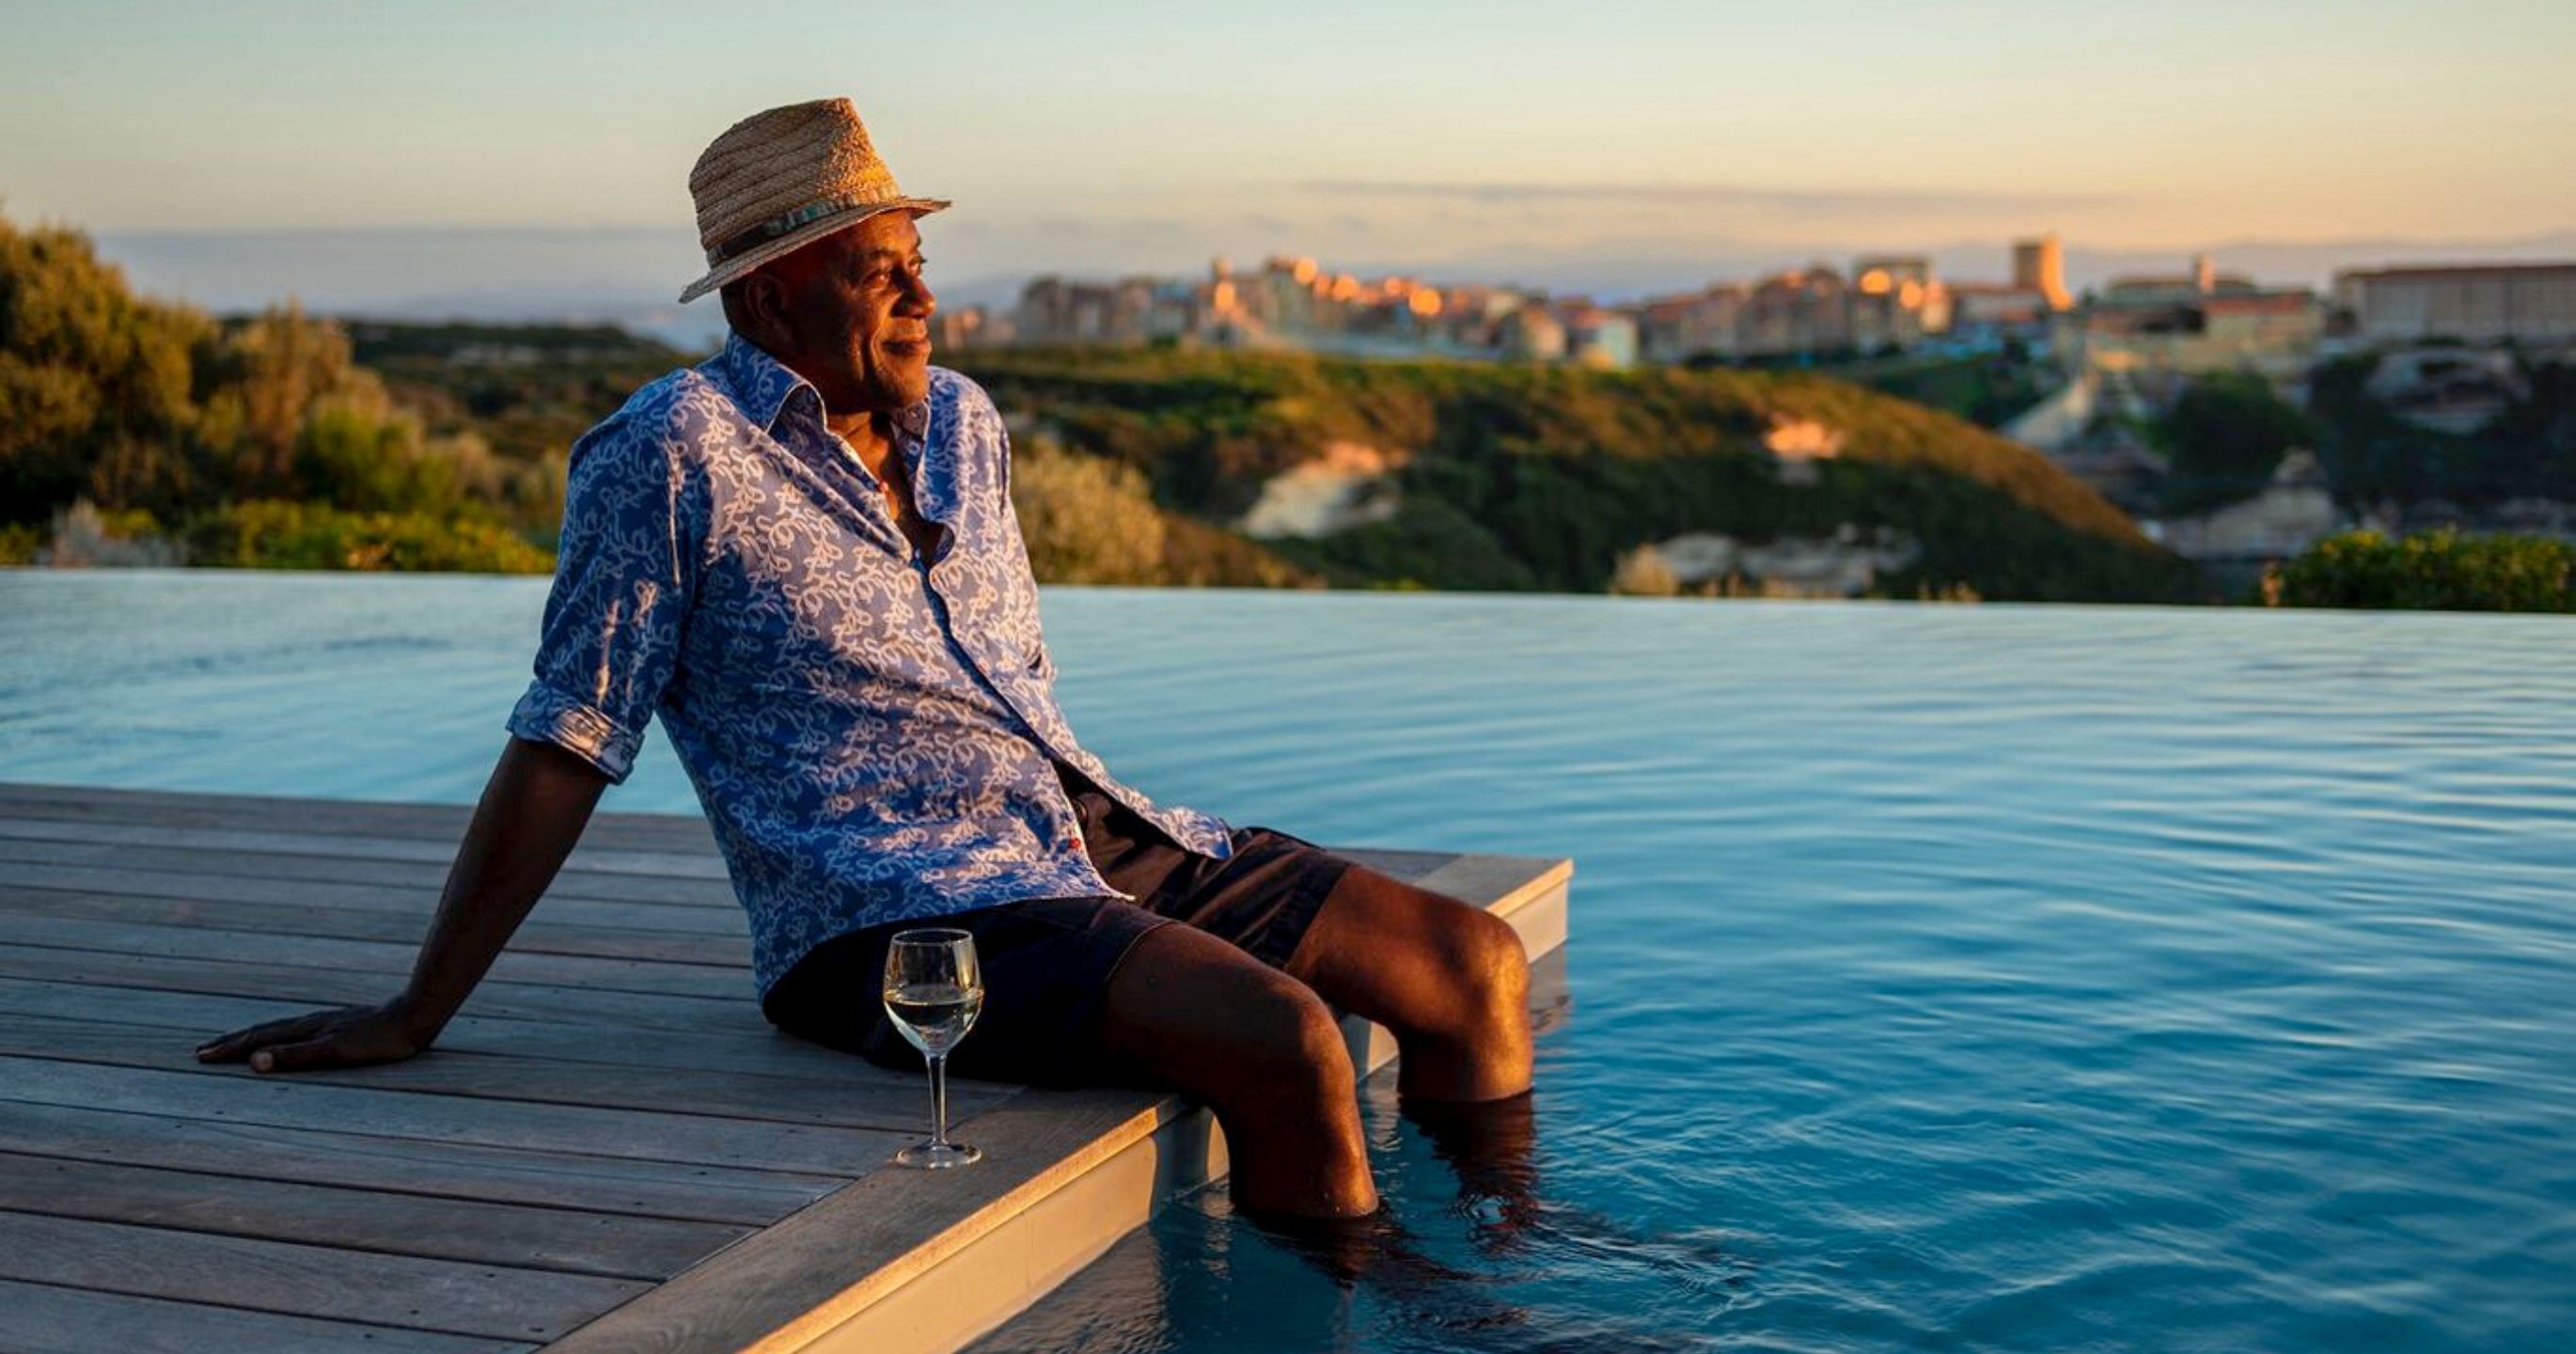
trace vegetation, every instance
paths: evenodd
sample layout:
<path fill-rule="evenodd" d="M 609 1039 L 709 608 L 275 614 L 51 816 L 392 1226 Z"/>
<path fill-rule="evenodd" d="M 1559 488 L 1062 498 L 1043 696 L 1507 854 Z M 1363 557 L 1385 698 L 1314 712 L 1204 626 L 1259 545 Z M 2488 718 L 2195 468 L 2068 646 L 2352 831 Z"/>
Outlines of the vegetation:
<path fill-rule="evenodd" d="M 1994 353 L 1958 356 L 1928 356 L 1897 351 L 1865 352 L 1851 346 L 1812 352 L 1735 357 L 1703 354 L 1686 358 L 1682 365 L 1692 370 L 1812 371 L 1933 408 L 1989 428 L 1997 428 L 2039 403 L 2060 378 L 2034 361 L 2025 343 L 2012 339 Z"/>
<path fill-rule="evenodd" d="M 189 561 L 202 565 L 267 568 L 546 573 L 553 569 L 553 556 L 497 523 L 467 517 L 444 520 L 417 513 L 343 511 L 320 503 L 255 500 L 227 505 L 192 519 L 185 535 Z"/>
<path fill-rule="evenodd" d="M 2251 496 L 2265 489 L 2288 449 L 2317 446 L 2319 429 L 2305 413 L 2276 396 L 2266 378 L 2251 373 L 2220 372 L 2194 380 L 2152 427 L 2151 437 L 2167 454 L 2170 467 L 2163 489 L 2166 510 L 2178 513 L 2202 511 Z"/>
<path fill-rule="evenodd" d="M 1843 526 L 1896 528 L 1924 544 L 1912 570 L 1879 581 L 1892 596 L 1966 589 L 1994 599 L 2176 599 L 2195 593 L 2191 568 L 2145 541 L 2126 516 L 2034 453 L 1952 417 L 1813 374 L 1653 369 L 1628 372 L 1442 363 L 1365 363 L 1312 357 L 1156 350 L 985 350 L 957 358 L 1009 410 L 1070 449 L 1135 468 L 1166 512 L 1224 522 L 1247 510 L 1267 479 L 1339 440 L 1405 453 L 1395 516 L 1316 539 L 1268 542 L 1275 553 L 1337 585 L 1600 591 L 1636 545 L 1701 530 L 1755 539 L 1832 536 Z M 1762 441 L 1777 424 L 1810 420 L 1841 433 L 1844 444 L 1807 485 L 1787 483 Z"/>
<path fill-rule="evenodd" d="M 2353 502 L 2446 500 L 2469 505 L 2527 496 L 2576 501 L 2576 363 L 2520 361 L 2517 366 L 2528 388 L 2527 396 L 2510 401 L 2492 424 L 2472 434 L 2448 434 L 2409 424 L 2369 392 L 2368 383 L 2379 357 L 2365 352 L 2324 364 L 2312 375 L 2310 408 L 2321 424 L 2321 455 L 2338 497 Z"/>
<path fill-rule="evenodd" d="M 2504 536 L 2473 537 L 2446 530 L 2392 540 L 2374 531 L 2353 532 L 2321 540 L 2282 569 L 2278 580 L 2277 603 L 2298 606 L 2566 613 L 2576 610 L 2576 544 L 2544 538 Z"/>
<path fill-rule="evenodd" d="M 986 381 L 1022 433 L 1017 481 L 1033 558 L 1044 579 L 1151 583 L 1602 590 L 1623 553 L 1685 532 L 1718 531 L 1755 541 L 1887 528 L 1923 545 L 1911 569 L 1879 581 L 1892 596 L 1974 593 L 1993 598 L 2142 599 L 2191 596 L 2192 571 L 2139 536 L 2129 519 L 2035 455 L 1953 417 L 1811 373 L 1654 370 L 1624 373 L 1443 363 L 1374 364 L 1296 356 L 1157 351 L 977 351 L 952 359 Z M 578 433 L 687 355 L 609 328 L 321 322 L 288 305 L 234 321 L 134 296 L 77 232 L 0 223 L 0 560 L 190 558 L 193 562 L 297 567 L 543 570 L 560 511 L 563 453 Z M 1316 539 L 1253 542 L 1230 529 L 1270 480 L 1341 440 L 1397 455 L 1395 514 Z M 1834 431 L 1836 454 L 1787 477 L 1763 442 L 1775 427 L 1804 420 Z"/>
<path fill-rule="evenodd" d="M 551 529 L 560 514 L 561 463 L 499 457 L 476 431 L 462 426 L 434 433 L 355 357 L 346 332 L 289 304 L 246 319 L 219 322 L 193 309 L 132 296 L 118 270 L 100 261 L 85 236 L 58 228 L 22 229 L 0 217 L 0 531 L 0 557 L 35 559 L 39 534 L 57 538 L 56 558 L 175 558 L 177 540 L 200 562 L 343 568 L 485 568 L 544 571 L 552 562 L 523 533 Z"/>

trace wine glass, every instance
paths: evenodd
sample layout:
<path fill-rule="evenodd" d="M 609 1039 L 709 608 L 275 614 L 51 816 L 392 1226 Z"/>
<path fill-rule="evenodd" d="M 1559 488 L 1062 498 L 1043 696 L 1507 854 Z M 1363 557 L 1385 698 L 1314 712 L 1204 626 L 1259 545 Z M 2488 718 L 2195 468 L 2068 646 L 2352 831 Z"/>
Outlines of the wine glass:
<path fill-rule="evenodd" d="M 939 1170 L 973 1163 L 983 1156 L 977 1147 L 948 1141 L 945 1067 L 948 1053 L 968 1032 L 980 1012 L 985 994 L 972 935 L 960 929 L 930 928 L 899 931 L 889 941 L 883 980 L 883 1002 L 898 1031 L 925 1056 L 933 1091 L 934 1127 L 930 1140 L 903 1148 L 894 1159 L 903 1166 Z"/>

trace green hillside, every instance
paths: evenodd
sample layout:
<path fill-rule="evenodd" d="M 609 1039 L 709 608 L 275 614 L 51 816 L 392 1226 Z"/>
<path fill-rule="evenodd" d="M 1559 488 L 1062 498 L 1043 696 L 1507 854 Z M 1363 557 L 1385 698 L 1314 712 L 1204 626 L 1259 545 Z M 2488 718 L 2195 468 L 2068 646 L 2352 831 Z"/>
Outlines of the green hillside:
<path fill-rule="evenodd" d="M 996 350 L 944 355 L 986 383 L 1020 432 L 1015 490 L 1041 579 L 1136 584 L 1602 590 L 1623 554 L 1682 534 L 1721 533 L 1740 542 L 1898 539 L 1918 545 L 1907 564 L 1875 575 L 1876 592 L 2070 600 L 2166 599 L 2192 594 L 2190 569 L 2145 542 L 2122 514 L 2033 454 L 1952 416 L 1814 374 L 1655 370 L 1628 373 L 1148 350 L 1067 352 Z M 560 511 L 565 450 L 579 431 L 687 356 L 609 329 L 334 322 L 285 307 L 229 320 L 135 295 L 76 230 L 15 227 L 0 217 L 0 561 L 157 561 L 343 568 L 545 570 Z M 1393 515 L 1316 538 L 1252 541 L 1233 528 L 1272 477 L 1317 459 L 1338 441 L 1395 458 Z M 1763 441 L 1787 422 L 1835 451 L 1788 478 Z"/>
<path fill-rule="evenodd" d="M 1957 418 L 1835 380 L 1805 374 L 1653 369 L 1625 372 L 1442 363 L 1390 363 L 1166 350 L 973 351 L 947 358 L 986 384 L 1015 423 L 1071 450 L 1135 467 L 1166 510 L 1229 523 L 1257 501 L 1263 482 L 1341 440 L 1405 453 L 1395 517 L 1321 538 L 1265 542 L 1273 552 L 1340 585 L 1601 591 L 1623 551 L 1690 532 L 1718 532 L 1748 540 L 1831 537 L 1841 527 L 1903 531 L 1923 546 L 1913 568 L 1878 585 L 1893 596 L 1966 587 L 1989 599 L 2164 600 L 2194 595 L 2190 566 L 2148 543 L 2124 514 L 2029 450 Z M 1840 454 L 1816 464 L 1813 484 L 1786 484 L 1763 439 L 1776 425 L 1811 420 L 1841 437 Z"/>

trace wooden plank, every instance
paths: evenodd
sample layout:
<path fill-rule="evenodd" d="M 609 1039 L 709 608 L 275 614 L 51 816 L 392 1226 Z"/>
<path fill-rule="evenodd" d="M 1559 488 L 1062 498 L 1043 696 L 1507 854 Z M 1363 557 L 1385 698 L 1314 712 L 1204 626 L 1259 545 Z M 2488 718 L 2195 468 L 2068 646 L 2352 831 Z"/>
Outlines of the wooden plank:
<path fill-rule="evenodd" d="M 451 1335 L 11 1281 L 0 1280 L 0 1348 L 15 1354 L 205 1354 L 209 1351 L 256 1351 L 260 1354 L 343 1354 L 358 1348 L 389 1354 L 525 1354 L 536 1347 L 523 1342 Z"/>
<path fill-rule="evenodd" d="M 1417 882 L 1436 868 L 1457 858 L 1456 853 L 1406 850 L 1383 848 L 1337 846 L 1332 848 L 1336 853 L 1408 883 Z"/>
<path fill-rule="evenodd" d="M 12 944 L 140 955 L 221 960 L 408 977 L 417 957 L 418 943 L 373 942 L 142 925 L 63 918 L 17 916 L 9 919 L 5 930 Z M 753 985 L 748 969 L 728 965 L 604 959 L 503 950 L 490 971 L 493 979 L 607 991 L 715 998 L 750 995 Z"/>
<path fill-rule="evenodd" d="M 746 1227 L 397 1194 L 374 1191 L 0 1152 L 0 1210 L 142 1225 L 514 1267 L 647 1280 L 663 1279 L 754 1230 Z M 224 1170 L 221 1160 L 206 1160 L 205 1170 Z"/>
<path fill-rule="evenodd" d="M 103 867 L 204 877 L 209 875 L 354 886 L 360 896 L 373 896 L 380 891 L 437 898 L 450 870 L 447 864 L 108 843 L 68 842 L 22 837 L 0 837 L 0 861 Z M 640 905 L 713 911 L 739 918 L 742 910 L 729 882 L 590 872 L 568 868 L 559 872 L 545 896 L 551 905 L 579 901 L 618 907 Z M 18 881 L 18 871 L 0 868 L 0 874 Z M 98 884 L 102 891 L 129 891 Z"/>
<path fill-rule="evenodd" d="M 336 800 L 0 783 L 0 817 L 268 831 L 289 823 L 308 829 L 373 837 L 411 837 L 441 842 L 449 850 L 434 862 L 443 867 L 471 818 L 467 806 L 357 800 Z M 595 813 L 584 833 L 584 844 L 612 849 L 715 854 L 714 837 L 699 814 Z M 1336 847 L 1340 852 L 1410 882 L 1454 857 L 1456 853 L 1361 847 Z M 335 859 L 344 853 L 326 848 L 317 854 Z"/>
<path fill-rule="evenodd" d="M 394 995 L 402 985 L 400 977 L 320 968 L 0 943 L 0 976 L 148 989 L 268 998 L 318 1005 L 378 1003 Z M 486 978 L 468 998 L 461 1015 L 586 1024 L 621 1030 L 761 1034 L 770 1029 L 747 993 L 727 998 L 690 997 L 533 984 Z"/>
<path fill-rule="evenodd" d="M 385 823 L 366 822 L 367 831 L 278 831 L 279 822 L 319 828 L 312 816 L 279 813 L 254 821 L 236 816 L 222 826 L 176 826 L 160 822 L 94 821 L 84 817 L 28 817 L 23 805 L 0 803 L 0 839 L 216 852 L 238 857 L 266 855 L 435 866 L 442 871 L 451 861 L 464 824 L 460 818 L 453 833 L 427 839 L 384 835 Z M 677 878 L 685 900 L 730 903 L 728 876 L 703 824 L 685 820 L 695 837 L 621 837 L 621 827 L 638 827 L 635 816 L 595 815 L 565 869 L 583 892 L 617 887 L 616 880 L 653 879 L 664 885 Z M 1456 856 L 1450 853 L 1345 846 L 1336 850 L 1410 882 Z M 655 849 L 622 844 L 628 841 L 659 841 Z M 709 898 L 708 883 L 727 891 Z M 1519 857 L 1482 857 L 1497 860 L 1523 860 Z"/>
<path fill-rule="evenodd" d="M 143 1165 L 213 1164 L 236 1176 L 410 1194 L 714 1223 L 761 1225 L 774 1221 L 847 1183 L 832 1176 L 667 1163 L 181 1118 L 159 1115 L 0 1100 L 0 1150 L 58 1158 Z"/>
<path fill-rule="evenodd" d="M 1031 1303 L 1152 1213 L 1174 1191 L 1224 1174 L 1225 1147 L 1211 1115 L 1179 1099 L 1144 1092 L 1102 1090 L 1067 1093 L 1032 1091 L 966 1125 L 960 1136 L 985 1149 L 987 1158 L 963 1183 L 902 1171 L 879 1172 L 716 1256 L 549 1347 L 549 1354 L 645 1350 L 728 1350 L 757 1354 L 952 1350 Z M 1525 861 L 1451 876 L 1455 888 L 1488 897 L 1492 909 L 1513 922 L 1535 954 L 1552 950 L 1570 864 Z M 1352 1035 L 1365 1072 L 1393 1058 L 1394 1042 Z"/>
<path fill-rule="evenodd" d="M 1572 875 L 1572 861 L 1496 855 L 1466 855 L 1457 857 L 1416 881 L 1417 886 L 1453 897 L 1506 916 L 1523 903 L 1565 885 Z"/>
<path fill-rule="evenodd" d="M 0 1099 L 242 1123 L 652 1160 L 851 1176 L 875 1169 L 916 1134 L 694 1115 L 504 1101 L 329 1084 L 236 1071 L 229 1075 L 161 1071 L 0 1055 Z"/>
<path fill-rule="evenodd" d="M 153 823 L 183 826 L 263 828 L 288 822 L 314 828 L 444 840 L 452 846 L 465 832 L 473 811 L 470 806 L 356 799 L 322 799 L 0 782 L 0 816 L 48 817 L 71 821 Z M 713 834 L 700 814 L 595 812 L 587 833 L 602 833 L 602 842 L 655 850 L 713 851 Z"/>
<path fill-rule="evenodd" d="M 521 1340 L 552 1338 L 653 1286 L 645 1282 L 390 1255 L 0 1211 L 0 1279 L 461 1334 Z"/>
<path fill-rule="evenodd" d="M 228 828 L 198 828 L 61 819 L 0 817 L 0 836 L 48 840 L 376 859 L 451 864 L 458 843 L 409 837 Z M 649 851 L 587 845 L 576 848 L 567 862 L 587 872 L 724 881 L 728 878 L 722 858 L 714 852 Z"/>
<path fill-rule="evenodd" d="M 424 899 L 403 911 L 314 903 L 275 903 L 132 893 L 94 893 L 0 884 L 0 917 L 30 916 L 365 941 L 418 947 L 429 928 L 435 901 Z M 742 935 L 570 924 L 532 918 L 511 935 L 508 949 L 530 953 L 750 968 L 749 940 Z M 537 916 L 550 915 L 542 903 Z"/>
<path fill-rule="evenodd" d="M 966 1248 L 1183 1119 L 1213 1122 L 1178 1098 L 1129 1090 L 1035 1091 L 973 1124 L 966 1137 L 987 1153 L 973 1170 L 946 1172 L 881 1171 L 725 1251 L 551 1345 L 548 1354 L 627 1354 L 632 1351 L 781 1351 L 801 1348 L 861 1314 Z M 1169 1188 L 1205 1169 L 1209 1143 L 1201 1132 L 1195 1166 L 1183 1151 L 1148 1152 L 1143 1180 L 1130 1179 L 1109 1215 L 1049 1220 L 1112 1239 L 1138 1224 Z M 1002 1286 L 1031 1297 L 1063 1278 L 1002 1270 Z M 944 1315 L 970 1335 L 984 1323 L 972 1309 Z M 951 1348 L 959 1340 L 885 1344 L 886 1348 Z"/>
<path fill-rule="evenodd" d="M 118 872 L 50 886 L 158 894 L 168 874 L 200 879 L 208 876 L 350 886 L 320 894 L 331 899 L 437 896 L 446 881 L 448 864 L 317 855 L 301 855 L 0 836 L 0 862 L 99 868 Z M 739 931 L 742 910 L 729 882 L 594 872 L 569 867 L 559 872 L 545 896 L 550 908 L 575 901 L 617 907 L 637 906 L 700 909 L 726 914 Z M 1400 879 L 1413 883 L 1459 858 L 1455 853 L 1336 847 L 1339 853 Z M 0 873 L 15 883 L 38 885 L 40 878 L 14 868 L 0 868 Z M 677 918 L 652 924 L 679 927 Z"/>
<path fill-rule="evenodd" d="M 816 1045 L 764 1026 L 756 1032 L 714 1034 L 660 1029 L 640 1038 L 635 1031 L 594 1025 L 461 1015 L 442 1031 L 436 1046 L 440 1051 L 611 1065 L 631 1069 L 673 1068 L 784 1076 L 848 1084 L 875 1072 L 910 1083 L 909 1073 L 897 1076 L 850 1054 Z M 0 1009 L 22 1014 L 179 1031 L 184 1047 L 216 1034 L 316 1009 L 314 1003 L 30 980 L 0 977 Z M 955 1079 L 952 1084 L 961 1092 L 984 1084 Z"/>
<path fill-rule="evenodd" d="M 526 1056 L 499 1058 L 447 1048 L 436 1048 L 406 1061 L 375 1066 L 278 1074 L 277 1080 L 514 1102 L 632 1109 L 761 1122 L 878 1128 L 907 1133 L 927 1124 L 927 1076 L 906 1076 L 854 1057 L 844 1057 L 842 1075 L 830 1078 L 668 1068 L 642 1069 L 597 1062 L 567 1062 Z M 200 1063 L 192 1051 L 203 1035 L 0 1011 L 0 1054 L 237 1078 L 241 1065 Z M 959 1080 L 951 1085 L 952 1113 L 974 1114 L 1013 1093 L 1003 1085 Z"/>

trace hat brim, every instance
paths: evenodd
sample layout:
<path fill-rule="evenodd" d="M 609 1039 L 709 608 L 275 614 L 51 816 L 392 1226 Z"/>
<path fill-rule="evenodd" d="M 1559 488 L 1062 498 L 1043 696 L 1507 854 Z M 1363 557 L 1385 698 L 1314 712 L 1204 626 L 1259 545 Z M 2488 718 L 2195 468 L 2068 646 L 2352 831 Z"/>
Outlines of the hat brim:
<path fill-rule="evenodd" d="M 881 203 L 862 205 L 815 220 L 719 264 L 680 292 L 678 302 L 684 305 L 752 272 L 763 265 L 833 233 L 843 230 L 890 211 L 909 211 L 919 217 L 951 207 L 951 200 L 920 198 L 898 198 Z"/>

